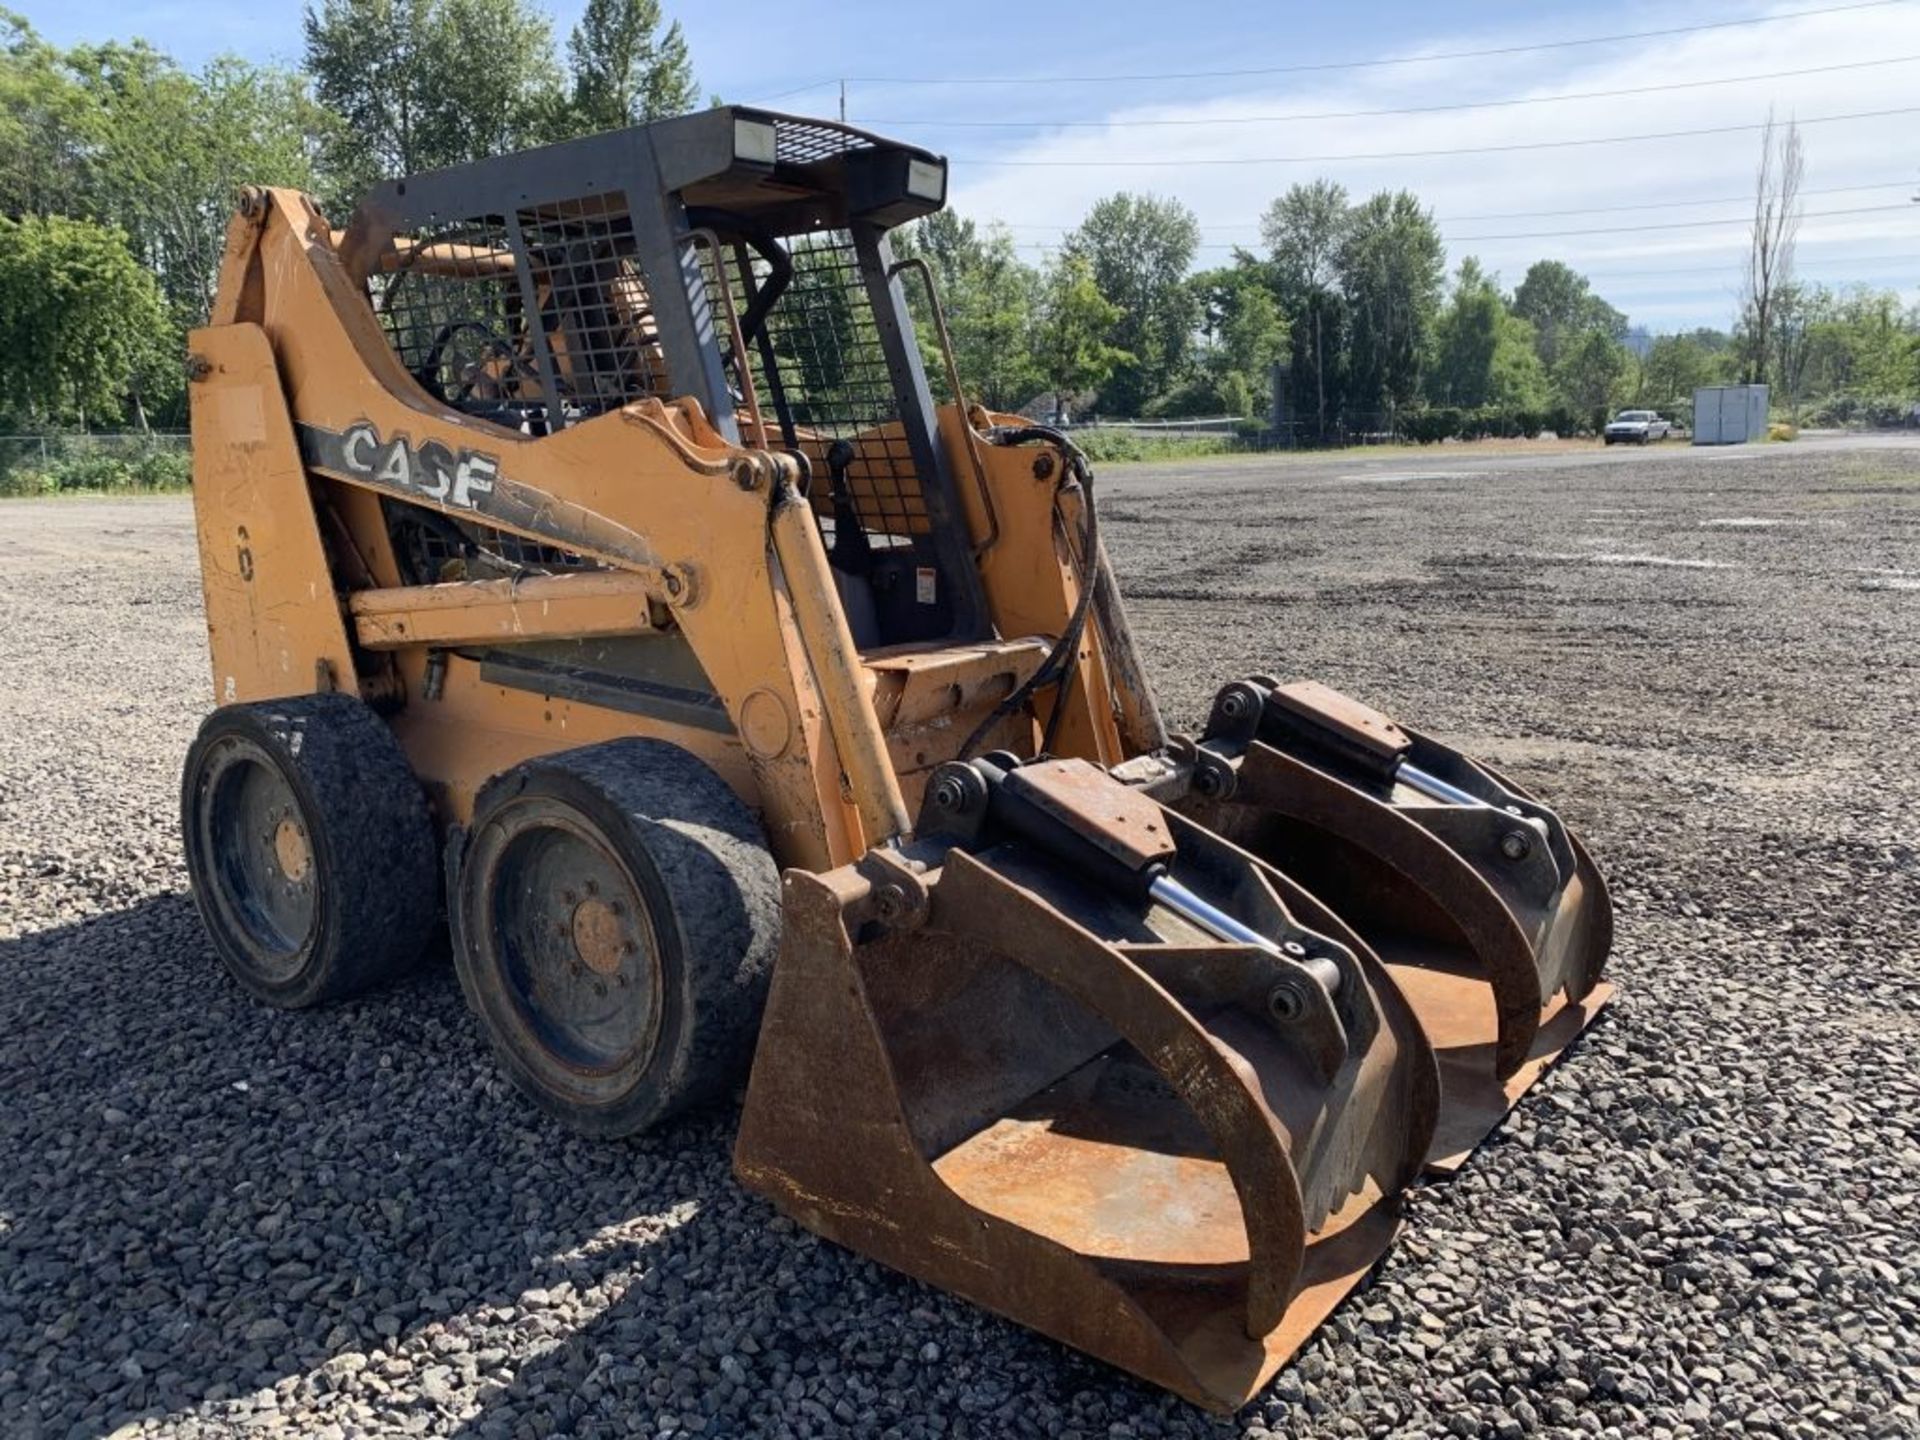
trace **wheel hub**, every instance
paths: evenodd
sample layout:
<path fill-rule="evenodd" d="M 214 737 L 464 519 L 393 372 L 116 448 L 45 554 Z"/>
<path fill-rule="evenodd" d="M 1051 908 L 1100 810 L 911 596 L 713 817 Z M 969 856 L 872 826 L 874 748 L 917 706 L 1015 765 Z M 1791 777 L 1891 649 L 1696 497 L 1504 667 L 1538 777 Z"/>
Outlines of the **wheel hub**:
<path fill-rule="evenodd" d="M 579 902 L 573 910 L 570 928 L 573 946 L 581 961 L 597 975 L 612 977 L 619 973 L 623 956 L 633 948 L 616 906 L 598 898 L 590 897 Z"/>
<path fill-rule="evenodd" d="M 312 866 L 312 852 L 304 829 L 291 815 L 280 819 L 273 833 L 272 842 L 276 862 L 282 874 L 288 881 L 299 883 L 305 879 Z"/>

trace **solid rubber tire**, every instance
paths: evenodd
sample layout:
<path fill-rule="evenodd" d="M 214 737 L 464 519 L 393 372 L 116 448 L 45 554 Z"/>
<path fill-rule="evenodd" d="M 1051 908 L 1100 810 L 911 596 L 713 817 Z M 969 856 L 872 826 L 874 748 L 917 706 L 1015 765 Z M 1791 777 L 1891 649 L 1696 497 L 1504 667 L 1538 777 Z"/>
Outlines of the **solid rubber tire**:
<path fill-rule="evenodd" d="M 724 1096 L 743 1078 L 752 1052 L 780 934 L 780 876 L 756 817 L 710 767 L 677 745 L 630 737 L 529 760 L 489 782 L 476 801 L 473 822 L 449 868 L 448 911 L 452 926 L 455 965 L 465 996 L 511 1080 L 540 1107 L 582 1133 L 603 1138 L 638 1134 L 678 1113 Z M 510 988 L 502 942 L 492 931 L 493 904 L 487 878 L 507 863 L 489 846 L 487 827 L 518 824 L 511 810 L 532 804 L 567 807 L 604 840 L 636 887 L 653 939 L 659 1002 L 653 1042 L 641 1060 L 605 1080 L 583 1078 L 541 1042 L 526 1001 Z"/>
<path fill-rule="evenodd" d="M 329 693 L 223 706 L 204 720 L 183 766 L 181 794 L 183 840 L 194 899 L 215 951 L 234 978 L 257 999 L 279 1008 L 300 1009 L 360 993 L 411 967 L 426 952 L 439 921 L 438 848 L 426 799 L 404 753 L 389 727 L 356 696 Z M 236 743 L 273 768 L 290 790 L 306 835 L 315 883 L 312 925 L 292 957 L 270 966 L 225 897 L 201 822 L 217 757 Z"/>

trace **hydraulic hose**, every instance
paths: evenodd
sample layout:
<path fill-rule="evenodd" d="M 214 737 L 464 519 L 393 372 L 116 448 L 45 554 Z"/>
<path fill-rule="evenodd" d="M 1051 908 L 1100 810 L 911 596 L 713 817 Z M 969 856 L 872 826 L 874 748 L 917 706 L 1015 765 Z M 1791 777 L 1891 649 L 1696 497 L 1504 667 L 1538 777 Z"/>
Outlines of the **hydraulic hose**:
<path fill-rule="evenodd" d="M 1061 488 L 1070 480 L 1079 483 L 1084 519 L 1079 560 L 1078 599 L 1066 625 L 1040 666 L 982 720 L 957 753 L 960 760 L 970 758 L 991 731 L 1007 716 L 1025 705 L 1042 686 L 1058 681 L 1059 688 L 1042 742 L 1042 752 L 1050 751 L 1062 719 L 1076 668 L 1074 664 L 1095 599 L 1100 559 L 1098 521 L 1091 466 L 1084 452 L 1060 431 L 1052 427 L 1036 425 L 992 430 L 988 437 L 995 445 L 1012 446 L 1040 440 L 1055 446 L 1068 458 Z"/>

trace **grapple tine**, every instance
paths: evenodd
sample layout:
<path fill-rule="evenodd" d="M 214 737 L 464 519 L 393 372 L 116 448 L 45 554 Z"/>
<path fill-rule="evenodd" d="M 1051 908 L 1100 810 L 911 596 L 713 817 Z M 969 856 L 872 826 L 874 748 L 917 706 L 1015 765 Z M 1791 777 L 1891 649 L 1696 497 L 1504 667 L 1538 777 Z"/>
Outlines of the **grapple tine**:
<path fill-rule="evenodd" d="M 1429 1168 L 1454 1169 L 1594 1016 L 1612 992 L 1599 978 L 1613 932 L 1606 884 L 1587 853 L 1554 812 L 1490 769 L 1324 686 L 1281 686 L 1263 677 L 1228 685 L 1217 698 L 1194 772 L 1203 782 L 1190 788 L 1179 808 L 1287 874 L 1340 916 L 1378 953 L 1424 1027 L 1439 1060 L 1443 1098 Z"/>
<path fill-rule="evenodd" d="M 1428 1150 L 1438 1090 L 1434 1062 L 1417 1022 L 1362 941 L 1302 896 L 1322 932 L 1291 908 L 1298 888 L 1242 852 L 1087 766 L 1108 788 L 1160 820 L 1162 873 L 1274 945 L 1223 942 L 1157 901 L 1114 893 L 1024 836 L 982 837 L 966 846 L 923 840 L 823 875 L 788 872 L 783 953 L 776 967 L 734 1163 L 743 1182 L 819 1233 L 1216 1409 L 1234 1409 L 1253 1395 L 1380 1256 L 1397 1227 L 1398 1193 Z M 1325 981 L 1324 1012 L 1274 998 Z"/>

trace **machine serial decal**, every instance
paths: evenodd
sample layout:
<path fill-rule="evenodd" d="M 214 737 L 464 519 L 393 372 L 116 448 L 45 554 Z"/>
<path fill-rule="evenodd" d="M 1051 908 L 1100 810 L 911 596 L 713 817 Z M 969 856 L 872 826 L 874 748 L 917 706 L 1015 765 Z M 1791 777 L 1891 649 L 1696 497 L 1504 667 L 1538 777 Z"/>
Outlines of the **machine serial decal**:
<path fill-rule="evenodd" d="M 455 451 L 435 440 L 416 447 L 403 435 L 383 440 L 375 426 L 363 420 L 338 433 L 306 424 L 299 427 L 303 459 L 313 468 L 359 479 L 404 496 L 421 498 L 435 504 L 482 513 L 501 478 L 498 457 L 476 450 Z"/>

